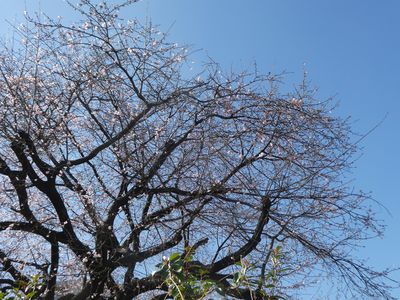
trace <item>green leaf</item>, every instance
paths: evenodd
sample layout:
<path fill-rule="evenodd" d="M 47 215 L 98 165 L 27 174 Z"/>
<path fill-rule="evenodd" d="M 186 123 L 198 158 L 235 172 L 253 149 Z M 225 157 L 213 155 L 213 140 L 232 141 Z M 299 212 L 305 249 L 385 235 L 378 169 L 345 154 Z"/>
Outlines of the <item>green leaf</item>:
<path fill-rule="evenodd" d="M 235 273 L 233 279 L 234 282 L 237 283 L 239 282 L 240 278 L 241 277 L 239 273 Z"/>
<path fill-rule="evenodd" d="M 28 299 L 32 299 L 36 294 L 36 292 L 34 291 L 31 292 L 26 295 L 27 300 Z"/>
<path fill-rule="evenodd" d="M 180 259 L 180 254 L 178 253 L 172 253 L 169 258 L 170 261 L 172 262 L 176 261 Z"/>

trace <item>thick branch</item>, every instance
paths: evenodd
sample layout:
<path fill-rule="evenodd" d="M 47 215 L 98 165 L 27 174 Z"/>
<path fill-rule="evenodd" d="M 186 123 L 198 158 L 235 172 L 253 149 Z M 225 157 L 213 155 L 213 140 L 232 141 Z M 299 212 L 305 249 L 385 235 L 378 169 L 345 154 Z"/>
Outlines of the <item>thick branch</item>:
<path fill-rule="evenodd" d="M 261 200 L 263 201 L 261 213 L 259 217 L 258 222 L 254 230 L 252 237 L 248 240 L 246 244 L 233 253 L 228 255 L 216 262 L 208 266 L 211 273 L 217 272 L 239 261 L 243 257 L 244 257 L 254 250 L 261 240 L 261 236 L 265 226 L 268 222 L 268 218 L 271 202 L 268 197 L 265 197 Z"/>

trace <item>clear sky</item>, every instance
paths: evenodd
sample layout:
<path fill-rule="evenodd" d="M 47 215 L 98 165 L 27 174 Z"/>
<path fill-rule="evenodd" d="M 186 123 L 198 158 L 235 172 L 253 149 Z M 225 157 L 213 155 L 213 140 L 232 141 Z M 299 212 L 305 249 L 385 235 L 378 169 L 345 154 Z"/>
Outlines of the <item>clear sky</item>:
<path fill-rule="evenodd" d="M 140 3 L 131 7 L 125 15 L 131 18 L 138 17 L 151 19 L 154 24 L 160 24 L 163 30 L 169 29 L 171 41 L 193 45 L 193 49 L 204 49 L 210 57 L 227 68 L 248 68 L 257 62 L 259 70 L 266 72 L 291 72 L 287 77 L 288 83 L 300 79 L 305 68 L 313 85 L 318 86 L 320 98 L 334 97 L 340 104 L 336 113 L 342 117 L 351 116 L 354 130 L 361 133 L 366 133 L 384 119 L 382 123 L 362 141 L 363 153 L 356 163 L 353 172 L 355 188 L 372 192 L 373 197 L 388 209 L 378 209 L 378 215 L 387 225 L 385 238 L 368 242 L 359 255 L 369 259 L 371 264 L 379 268 L 400 265 L 400 205 L 398 188 L 400 188 L 400 96 L 400 0 L 375 1 L 371 0 L 248 0 L 203 0 L 199 1 L 177 0 L 144 0 Z M 3 19 L 20 19 L 27 1 L 29 9 L 41 9 L 53 15 L 69 16 L 62 0 L 14 0 L 2 1 L 0 15 L 0 34 L 11 33 Z M 400 290 L 394 294 L 400 298 Z"/>

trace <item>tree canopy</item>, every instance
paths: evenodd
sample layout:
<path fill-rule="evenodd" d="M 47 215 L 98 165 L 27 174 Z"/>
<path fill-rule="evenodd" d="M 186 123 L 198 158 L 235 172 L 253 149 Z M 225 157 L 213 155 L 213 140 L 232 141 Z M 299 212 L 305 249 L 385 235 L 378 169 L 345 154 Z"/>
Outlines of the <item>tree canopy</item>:
<path fill-rule="evenodd" d="M 43 299 L 54 299 L 56 294 L 68 299 L 151 299 L 163 299 L 168 296 L 169 288 L 157 264 L 172 253 L 194 256 L 180 265 L 190 278 L 215 282 L 219 292 L 237 299 L 262 299 L 273 288 L 273 293 L 288 295 L 312 283 L 313 276 L 327 274 L 339 278 L 353 293 L 366 296 L 390 298 L 388 272 L 371 269 L 353 254 L 360 241 L 381 233 L 381 227 L 374 219 L 367 196 L 352 189 L 347 176 L 357 149 L 348 120 L 331 113 L 334 104 L 329 100 L 320 101 L 306 79 L 290 92 L 282 92 L 282 76 L 252 72 L 225 72 L 212 60 L 200 70 L 192 70 L 188 61 L 190 54 L 186 48 L 169 42 L 167 37 L 157 29 L 134 20 L 123 20 L 118 16 L 119 10 L 136 1 L 113 4 L 83 0 L 74 8 L 82 20 L 72 25 L 64 24 L 60 19 L 27 17 L 28 23 L 15 29 L 16 37 L 13 43 L 3 43 L 0 56 L 0 283 L 5 291 L 34 274 L 41 274 Z M 259 285 L 254 289 L 245 283 L 235 284 L 234 274 L 244 265 L 251 266 L 246 276 L 258 279 Z M 276 269 L 277 261 L 270 258 L 279 246 L 281 266 L 273 286 L 267 283 L 269 271 Z"/>

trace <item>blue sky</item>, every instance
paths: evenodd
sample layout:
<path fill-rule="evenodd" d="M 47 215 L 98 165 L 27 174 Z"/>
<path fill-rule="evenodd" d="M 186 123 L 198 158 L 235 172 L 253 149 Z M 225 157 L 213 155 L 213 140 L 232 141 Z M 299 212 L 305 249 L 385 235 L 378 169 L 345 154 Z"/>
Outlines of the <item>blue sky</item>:
<path fill-rule="evenodd" d="M 400 0 L 375 1 L 369 0 L 307 0 L 303 1 L 293 0 L 205 0 L 199 1 L 177 0 L 144 0 L 137 5 L 131 7 L 125 15 L 132 18 L 146 16 L 165 30 L 170 28 L 170 41 L 193 45 L 193 49 L 204 49 L 209 56 L 226 68 L 249 68 L 257 61 L 259 71 L 288 72 L 287 82 L 299 81 L 305 68 L 313 85 L 319 88 L 319 97 L 324 98 L 332 96 L 341 104 L 335 113 L 343 117 L 351 116 L 354 130 L 364 134 L 384 119 L 382 123 L 362 141 L 363 153 L 355 164 L 353 185 L 358 189 L 372 192 L 373 197 L 387 208 L 389 213 L 378 207 L 378 215 L 387 225 L 385 238 L 368 242 L 359 255 L 370 259 L 370 263 L 379 268 L 396 265 L 400 267 L 400 234 L 400 203 L 397 189 L 400 185 L 400 103 L 399 99 L 400 79 Z M 22 19 L 22 12 L 26 5 L 24 0 L 3 1 L 0 13 L 0 33 L 4 35 L 10 32 L 4 20 Z M 47 11 L 52 15 L 68 15 L 62 0 L 30 0 L 27 8 Z M 400 298 L 400 290 L 394 294 Z"/>

